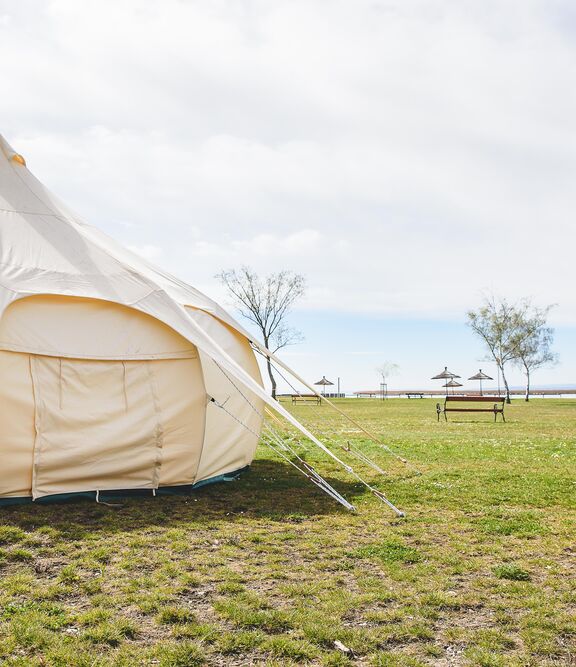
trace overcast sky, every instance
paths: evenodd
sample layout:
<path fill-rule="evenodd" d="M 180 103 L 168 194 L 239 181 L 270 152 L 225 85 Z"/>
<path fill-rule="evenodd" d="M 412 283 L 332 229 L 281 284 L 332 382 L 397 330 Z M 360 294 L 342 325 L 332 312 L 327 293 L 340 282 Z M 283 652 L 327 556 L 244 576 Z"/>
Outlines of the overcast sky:
<path fill-rule="evenodd" d="M 373 369 L 383 358 L 401 362 L 403 386 L 420 384 L 452 359 L 475 373 L 482 350 L 462 326 L 465 312 L 489 291 L 514 299 L 531 296 L 537 304 L 558 303 L 553 315 L 562 364 L 538 375 L 542 382 L 576 381 L 576 293 L 574 282 L 576 187 L 576 3 L 569 0 L 101 0 L 0 0 L 0 131 L 27 159 L 31 171 L 92 223 L 214 297 L 223 298 L 213 274 L 246 263 L 262 273 L 284 267 L 306 274 L 308 293 L 294 317 L 308 339 L 288 355 L 306 374 L 344 374 L 349 390 L 375 384 Z M 405 340 L 417 328 L 422 345 L 409 348 Z M 363 353 L 362 365 L 353 355 Z"/>

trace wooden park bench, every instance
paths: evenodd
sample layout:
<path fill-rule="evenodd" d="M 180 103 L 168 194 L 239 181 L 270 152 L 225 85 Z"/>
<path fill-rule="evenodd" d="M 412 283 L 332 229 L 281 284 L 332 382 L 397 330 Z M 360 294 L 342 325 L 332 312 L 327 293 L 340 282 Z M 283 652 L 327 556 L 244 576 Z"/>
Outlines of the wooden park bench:
<path fill-rule="evenodd" d="M 315 394 L 291 394 L 292 404 L 301 403 L 314 403 L 320 406 L 322 398 Z"/>
<path fill-rule="evenodd" d="M 496 422 L 498 413 L 502 416 L 502 419 L 505 423 L 504 408 L 505 398 L 492 396 L 446 396 L 444 404 L 437 403 L 436 407 L 438 420 L 440 420 L 440 415 L 443 414 L 447 422 L 447 412 L 484 412 L 494 414 L 494 421 Z M 491 404 L 491 406 L 481 407 L 477 404 Z M 464 404 L 471 404 L 469 407 L 464 405 L 456 406 L 457 403 Z"/>
<path fill-rule="evenodd" d="M 406 395 L 408 399 L 417 398 L 423 399 L 424 395 L 422 392 L 407 392 Z"/>

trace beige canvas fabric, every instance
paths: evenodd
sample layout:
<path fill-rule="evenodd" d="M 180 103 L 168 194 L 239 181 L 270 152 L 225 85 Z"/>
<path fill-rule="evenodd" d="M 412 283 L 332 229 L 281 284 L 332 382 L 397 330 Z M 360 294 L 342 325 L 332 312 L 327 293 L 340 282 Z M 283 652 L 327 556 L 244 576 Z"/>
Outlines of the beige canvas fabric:
<path fill-rule="evenodd" d="M 148 363 L 111 362 L 63 359 L 33 356 L 31 362 L 35 401 L 35 417 L 37 432 L 35 445 L 32 489 L 34 497 L 76 490 L 127 488 L 157 488 L 162 450 L 162 421 Z"/>
<path fill-rule="evenodd" d="M 32 492 L 32 481 L 33 459 L 35 436 L 35 408 L 29 355 L 0 351 L 0 497 L 15 497 L 30 496 Z"/>
<path fill-rule="evenodd" d="M 207 392 L 221 404 L 225 404 L 226 412 L 210 402 L 207 407 L 205 439 L 197 479 L 206 479 L 221 474 L 226 470 L 235 470 L 244 467 L 252 461 L 258 440 L 253 434 L 260 433 L 263 409 L 263 403 L 254 393 L 244 388 L 240 391 L 236 388 L 242 386 L 233 378 L 235 386 L 217 364 L 207 355 L 200 351 L 200 358 Z M 193 311 L 189 314 L 212 336 L 218 336 L 223 348 L 235 359 L 255 378 L 259 377 L 259 369 L 250 345 L 246 339 L 208 314 L 201 311 Z M 239 428 L 238 421 L 246 426 Z"/>
<path fill-rule="evenodd" d="M 131 310 L 117 304 L 99 300 L 48 295 L 50 296 L 35 296 L 16 301 L 7 308 L 0 322 L 0 348 L 6 350 L 24 351 L 32 354 L 90 359 L 149 359 L 198 357 L 196 347 L 162 323 L 136 310 Z"/>
<path fill-rule="evenodd" d="M 233 321 L 218 306 L 192 288 L 159 273 L 158 281 L 184 297 L 192 306 L 189 312 L 149 278 L 155 271 L 132 255 L 133 265 L 123 261 L 123 250 L 91 229 L 98 242 L 82 232 L 89 229 L 46 192 L 4 140 L 0 139 L 0 466 L 0 497 L 44 496 L 90 490 L 145 488 L 191 484 L 244 467 L 252 461 L 261 426 L 262 399 L 245 388 L 245 395 L 251 394 L 252 408 L 234 386 L 211 355 L 200 352 L 191 339 L 176 332 L 169 320 L 185 322 L 211 352 L 220 351 L 219 361 L 245 373 L 261 392 L 261 377 L 249 342 L 241 330 L 222 321 Z M 209 401 L 211 396 L 235 409 L 245 426 L 234 420 Z"/>
<path fill-rule="evenodd" d="M 35 417 L 38 431 L 34 448 L 32 491 L 33 497 L 73 491 L 145 488 L 157 488 L 164 485 L 192 484 L 195 480 L 204 436 L 205 393 L 198 359 L 179 360 L 110 362 L 62 359 L 32 356 L 31 363 L 35 400 Z"/>
<path fill-rule="evenodd" d="M 228 380 L 209 357 L 201 360 L 196 348 L 156 320 L 120 306 L 109 307 L 91 300 L 37 297 L 21 300 L 8 309 L 0 327 L 2 341 L 10 340 L 10 350 L 0 350 L 0 459 L 3 473 L 0 477 L 0 497 L 41 496 L 79 491 L 173 486 L 193 483 L 244 467 L 252 460 L 261 423 L 257 413 L 244 400 Z M 259 371 L 248 341 L 207 313 L 198 314 L 213 335 L 219 336 L 228 352 L 258 380 Z M 244 428 L 208 401 L 207 389 L 222 402 L 229 399 L 230 405 L 250 428 Z M 257 397 L 251 397 L 255 405 L 262 405 Z M 125 337 L 124 331 L 136 333 Z"/>

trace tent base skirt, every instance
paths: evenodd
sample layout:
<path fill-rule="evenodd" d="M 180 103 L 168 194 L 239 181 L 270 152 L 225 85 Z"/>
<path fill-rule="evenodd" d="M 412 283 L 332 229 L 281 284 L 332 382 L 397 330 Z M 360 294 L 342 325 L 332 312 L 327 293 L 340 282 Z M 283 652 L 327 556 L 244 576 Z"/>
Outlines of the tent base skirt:
<path fill-rule="evenodd" d="M 200 488 L 209 485 L 222 482 L 230 482 L 235 480 L 249 469 L 249 465 L 237 470 L 200 481 L 193 484 L 160 487 L 156 489 L 124 489 L 95 491 L 84 491 L 43 496 L 34 501 L 31 496 L 9 497 L 0 497 L 0 506 L 27 504 L 29 503 L 42 504 L 73 502 L 83 499 L 94 501 L 105 502 L 119 498 L 142 497 L 152 497 L 156 495 L 188 495 Z"/>

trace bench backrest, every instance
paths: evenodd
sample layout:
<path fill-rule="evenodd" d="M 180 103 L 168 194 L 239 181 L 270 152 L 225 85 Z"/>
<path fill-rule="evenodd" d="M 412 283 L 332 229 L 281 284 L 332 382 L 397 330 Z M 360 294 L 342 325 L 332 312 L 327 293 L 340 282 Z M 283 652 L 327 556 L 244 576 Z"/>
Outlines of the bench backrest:
<path fill-rule="evenodd" d="M 506 397 L 492 396 L 445 396 L 445 402 L 485 402 L 496 403 L 500 402 L 504 403 Z"/>

